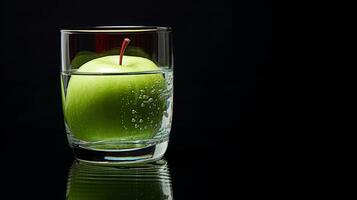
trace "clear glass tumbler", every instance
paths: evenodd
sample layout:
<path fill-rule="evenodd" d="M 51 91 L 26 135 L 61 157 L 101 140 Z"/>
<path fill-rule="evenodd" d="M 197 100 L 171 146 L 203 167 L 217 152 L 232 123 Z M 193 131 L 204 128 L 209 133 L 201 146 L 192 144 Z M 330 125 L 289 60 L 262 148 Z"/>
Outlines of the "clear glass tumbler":
<path fill-rule="evenodd" d="M 62 105 L 69 144 L 73 149 L 76 159 L 92 162 L 137 162 L 157 160 L 163 156 L 167 148 L 171 126 L 173 106 L 173 63 L 172 32 L 170 27 L 131 26 L 127 27 L 119 26 L 117 27 L 96 27 L 65 29 L 61 30 L 61 50 L 62 54 L 61 81 Z"/>

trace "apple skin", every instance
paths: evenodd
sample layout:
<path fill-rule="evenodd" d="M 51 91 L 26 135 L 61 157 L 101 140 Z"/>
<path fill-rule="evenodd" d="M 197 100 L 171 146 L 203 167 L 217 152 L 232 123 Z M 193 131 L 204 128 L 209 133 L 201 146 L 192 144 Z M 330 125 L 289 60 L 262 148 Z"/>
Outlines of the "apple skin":
<path fill-rule="evenodd" d="M 149 139 L 155 136 L 161 126 L 162 119 L 166 106 L 166 100 L 163 94 L 166 87 L 164 78 L 162 74 L 141 74 L 139 75 L 72 75 L 69 81 L 65 101 L 65 118 L 72 134 L 78 139 L 91 142 L 120 139 L 121 140 L 126 140 Z M 123 61 L 122 65 L 118 65 L 119 55 L 98 58 L 90 61 L 81 66 L 77 72 L 106 73 L 141 72 L 159 70 L 155 63 L 145 58 L 130 56 L 123 56 Z"/>

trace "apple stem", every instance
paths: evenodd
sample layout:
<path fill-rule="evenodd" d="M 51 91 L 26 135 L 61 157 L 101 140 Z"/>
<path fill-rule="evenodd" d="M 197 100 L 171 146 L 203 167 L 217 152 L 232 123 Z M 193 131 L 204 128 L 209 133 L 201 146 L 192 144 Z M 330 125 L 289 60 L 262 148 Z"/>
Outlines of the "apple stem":
<path fill-rule="evenodd" d="M 119 57 L 119 65 L 122 65 L 122 61 L 125 50 L 131 40 L 129 38 L 125 38 L 122 43 L 122 44 Z"/>

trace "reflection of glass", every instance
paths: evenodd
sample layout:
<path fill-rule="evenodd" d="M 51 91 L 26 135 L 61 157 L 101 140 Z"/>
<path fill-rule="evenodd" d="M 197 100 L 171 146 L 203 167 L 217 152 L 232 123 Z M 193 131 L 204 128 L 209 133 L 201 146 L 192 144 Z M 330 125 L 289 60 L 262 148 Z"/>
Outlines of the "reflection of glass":
<path fill-rule="evenodd" d="M 154 163 L 148 163 L 132 165 L 100 165 L 77 161 L 73 165 L 68 178 L 67 189 L 67 200 L 169 200 L 173 199 L 172 194 L 171 181 L 167 162 L 163 160 L 159 160 Z"/>

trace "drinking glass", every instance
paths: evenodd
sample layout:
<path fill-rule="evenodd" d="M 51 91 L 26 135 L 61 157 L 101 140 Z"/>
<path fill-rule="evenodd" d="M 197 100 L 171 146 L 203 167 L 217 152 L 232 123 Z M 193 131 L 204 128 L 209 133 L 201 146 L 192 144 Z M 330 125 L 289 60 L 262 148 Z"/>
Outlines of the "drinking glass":
<path fill-rule="evenodd" d="M 173 104 L 173 62 L 172 31 L 170 27 L 137 26 L 118 26 L 114 27 L 96 27 L 61 29 L 61 82 L 62 104 L 66 132 L 69 144 L 77 159 L 89 162 L 119 162 L 124 163 L 150 161 L 156 160 L 162 157 L 167 149 L 172 118 Z"/>

